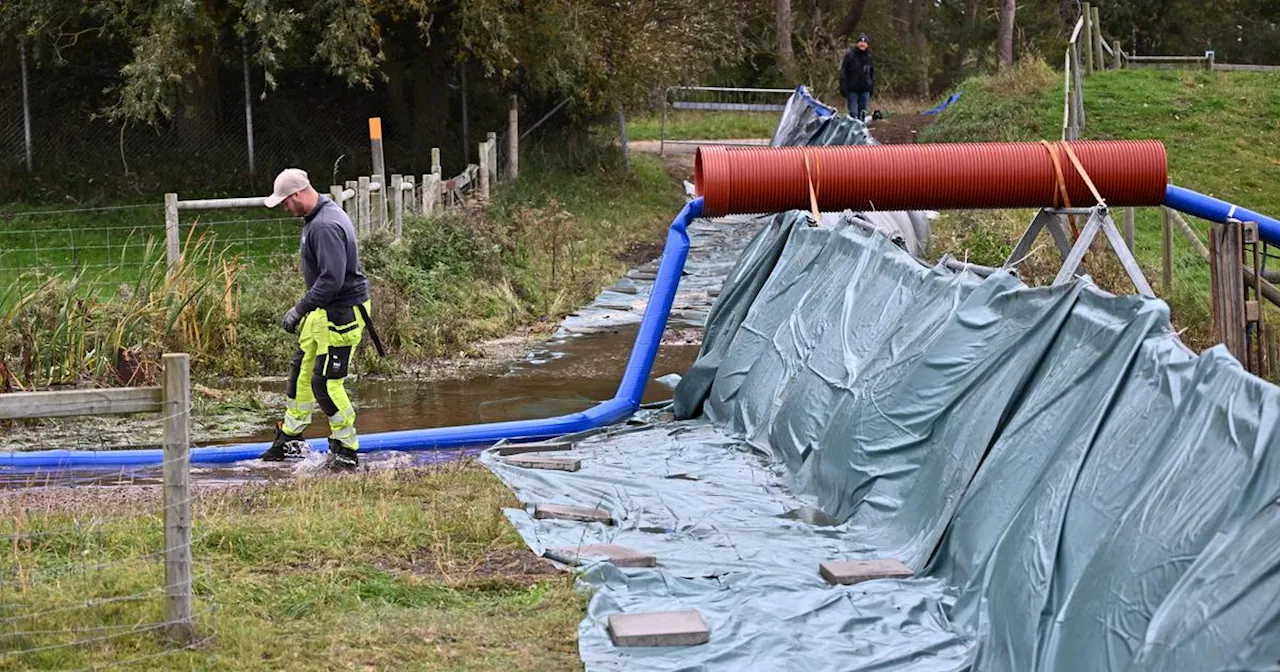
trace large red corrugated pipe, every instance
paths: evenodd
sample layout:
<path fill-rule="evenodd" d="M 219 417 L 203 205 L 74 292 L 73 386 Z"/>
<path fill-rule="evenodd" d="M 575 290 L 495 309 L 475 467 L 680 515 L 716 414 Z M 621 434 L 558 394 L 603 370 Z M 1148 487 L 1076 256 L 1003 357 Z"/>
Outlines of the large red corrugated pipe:
<path fill-rule="evenodd" d="M 1108 206 L 1151 206 L 1163 204 L 1167 180 L 1167 155 L 1160 141 L 1090 141 L 1035 143 L 975 143 L 756 148 L 699 146 L 695 167 L 695 189 L 705 200 L 704 215 L 767 213 L 812 207 L 810 188 L 819 209 L 856 211 L 1033 207 L 1091 206 L 1098 202 L 1071 157 L 1072 152 Z M 1062 184 L 1068 198 L 1062 198 Z"/>

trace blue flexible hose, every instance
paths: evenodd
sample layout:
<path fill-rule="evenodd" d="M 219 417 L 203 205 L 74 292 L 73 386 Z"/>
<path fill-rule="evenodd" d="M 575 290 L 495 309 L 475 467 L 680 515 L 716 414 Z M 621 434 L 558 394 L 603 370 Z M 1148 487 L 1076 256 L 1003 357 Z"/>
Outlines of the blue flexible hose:
<path fill-rule="evenodd" d="M 624 419 L 637 410 L 663 335 L 689 250 L 687 225 L 702 214 L 703 199 L 698 198 L 688 202 L 672 222 L 646 310 L 616 395 L 612 398 L 584 411 L 550 418 L 376 433 L 360 436 L 361 452 L 430 450 L 491 444 L 499 440 L 537 440 L 609 425 Z M 161 448 L 93 451 L 69 450 L 18 451 L 0 454 L 0 468 L 27 469 L 57 469 L 156 465 L 164 462 Z M 268 442 L 227 446 L 195 448 L 191 452 L 192 463 L 226 463 L 255 458 L 268 447 Z M 313 439 L 308 442 L 314 450 L 327 451 L 327 439 Z"/>
<path fill-rule="evenodd" d="M 1258 224 L 1260 239 L 1271 245 L 1280 245 L 1280 221 L 1270 217 L 1200 193 L 1170 184 L 1166 190 L 1165 205 L 1181 212 L 1208 220 L 1221 223 L 1231 218 L 1241 221 L 1252 221 Z"/>

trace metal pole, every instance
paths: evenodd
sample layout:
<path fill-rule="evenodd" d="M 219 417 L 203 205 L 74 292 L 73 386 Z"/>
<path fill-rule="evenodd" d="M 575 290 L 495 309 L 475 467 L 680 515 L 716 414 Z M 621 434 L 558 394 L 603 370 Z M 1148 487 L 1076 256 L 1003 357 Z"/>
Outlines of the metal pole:
<path fill-rule="evenodd" d="M 572 98 L 567 98 L 560 103 L 531 126 L 521 132 L 519 138 L 522 140 L 539 127 L 557 112 L 566 105 L 571 102 Z"/>
<path fill-rule="evenodd" d="M 244 88 L 245 116 L 249 172 L 251 179 L 255 174 L 255 160 L 253 123 L 251 97 L 251 83 L 247 45 L 242 45 L 243 78 Z"/>
<path fill-rule="evenodd" d="M 29 173 L 33 171 L 33 158 L 31 124 L 26 48 L 25 42 L 20 45 L 21 65 L 21 84 L 23 103 L 24 134 L 26 167 Z"/>

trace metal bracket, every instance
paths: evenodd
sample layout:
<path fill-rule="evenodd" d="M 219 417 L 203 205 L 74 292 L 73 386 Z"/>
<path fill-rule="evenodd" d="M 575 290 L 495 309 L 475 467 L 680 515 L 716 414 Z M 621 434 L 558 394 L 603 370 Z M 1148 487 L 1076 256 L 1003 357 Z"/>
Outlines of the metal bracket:
<path fill-rule="evenodd" d="M 1041 231 L 1047 228 L 1064 262 L 1053 282 L 1055 286 L 1072 280 L 1092 242 L 1101 230 L 1117 256 L 1138 293 L 1151 297 L 1155 295 L 1105 206 L 1097 206 L 1092 208 L 1040 209 L 1004 264 L 1005 269 L 1016 267 L 1030 254 Z M 1065 231 L 1061 219 L 1062 215 L 1086 215 L 1090 217 L 1073 246 Z"/>
<path fill-rule="evenodd" d="M 1048 229 L 1063 258 L 1070 252 L 1071 245 L 1062 225 L 1058 212 L 1048 209 L 1041 209 L 1028 227 L 1004 264 L 1004 268 L 1014 268 L 1029 256 L 1042 229 Z"/>
<path fill-rule="evenodd" d="M 1102 231 L 1116 254 L 1130 279 L 1139 294 L 1154 298 L 1155 294 L 1149 284 L 1106 208 L 1101 206 L 1092 209 L 1089 219 L 1076 242 L 1068 254 L 1053 283 L 1055 285 L 1063 284 L 1072 280 L 1089 247 L 1099 231 Z"/>

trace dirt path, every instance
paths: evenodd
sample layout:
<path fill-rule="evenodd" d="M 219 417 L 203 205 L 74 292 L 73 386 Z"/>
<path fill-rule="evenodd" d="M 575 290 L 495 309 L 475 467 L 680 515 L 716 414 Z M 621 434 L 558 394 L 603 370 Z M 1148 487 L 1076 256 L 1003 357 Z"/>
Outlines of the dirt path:
<path fill-rule="evenodd" d="M 872 121 L 868 127 L 873 137 L 883 144 L 908 144 L 918 141 L 918 133 L 933 123 L 935 116 L 927 115 L 896 114 L 883 119 Z"/>

